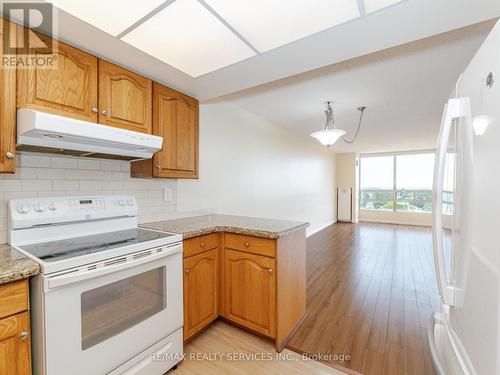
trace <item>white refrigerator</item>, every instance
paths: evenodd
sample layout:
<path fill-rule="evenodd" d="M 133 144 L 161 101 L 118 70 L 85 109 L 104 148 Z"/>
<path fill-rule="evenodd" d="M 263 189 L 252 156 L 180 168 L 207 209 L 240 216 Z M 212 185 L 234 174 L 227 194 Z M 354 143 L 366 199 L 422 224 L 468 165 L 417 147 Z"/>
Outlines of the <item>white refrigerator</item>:
<path fill-rule="evenodd" d="M 434 201 L 434 252 L 438 285 L 442 304 L 440 309 L 434 313 L 429 322 L 428 339 L 437 374 L 456 375 L 467 374 L 490 375 L 500 374 L 500 162 L 500 21 L 494 28 L 459 79 L 451 97 L 444 110 L 436 154 L 433 197 Z"/>

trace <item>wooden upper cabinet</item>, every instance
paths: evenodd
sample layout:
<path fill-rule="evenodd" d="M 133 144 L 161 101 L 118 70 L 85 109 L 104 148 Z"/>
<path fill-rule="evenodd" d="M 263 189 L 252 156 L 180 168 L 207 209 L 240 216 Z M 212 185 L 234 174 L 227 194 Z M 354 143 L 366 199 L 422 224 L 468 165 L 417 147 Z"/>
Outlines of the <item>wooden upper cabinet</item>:
<path fill-rule="evenodd" d="M 17 107 L 22 108 L 29 108 L 86 121 L 97 122 L 98 117 L 97 90 L 97 77 L 98 59 L 94 56 L 59 41 L 55 50 L 57 57 L 57 69 L 39 68 L 19 69 L 17 79 Z M 41 40 L 48 39 L 46 35 L 36 34 Z M 18 33 L 22 32 L 22 28 L 18 26 Z M 21 33 L 17 38 L 23 37 Z"/>
<path fill-rule="evenodd" d="M 132 164 L 132 177 L 184 178 L 198 178 L 199 121 L 199 104 L 198 100 L 159 84 L 153 82 L 153 134 L 163 137 L 163 147 L 161 151 L 156 153 L 152 160 L 139 161 Z"/>
<path fill-rule="evenodd" d="M 15 162 L 14 157 L 15 153 L 16 133 L 16 70 L 2 68 L 0 71 L 0 157 L 0 173 L 15 173 Z M 0 17 L 0 23 L 2 35 L 0 35 L 0 54 L 2 57 L 4 52 L 3 41 L 3 34 L 10 28 L 12 35 L 15 35 L 15 29 L 16 25 L 9 22 Z"/>
<path fill-rule="evenodd" d="M 186 340 L 202 329 L 218 317 L 218 291 L 219 287 L 218 278 L 218 248 L 216 248 L 184 259 L 184 339 Z"/>
<path fill-rule="evenodd" d="M 135 131 L 152 134 L 152 81 L 144 77 L 113 64 L 103 60 L 99 60 L 99 123 Z"/>
<path fill-rule="evenodd" d="M 276 331 L 276 282 L 275 259 L 263 256 L 225 249 L 224 254 L 224 286 L 225 310 L 224 314 L 225 318 L 250 329 L 270 337 L 275 337 Z"/>

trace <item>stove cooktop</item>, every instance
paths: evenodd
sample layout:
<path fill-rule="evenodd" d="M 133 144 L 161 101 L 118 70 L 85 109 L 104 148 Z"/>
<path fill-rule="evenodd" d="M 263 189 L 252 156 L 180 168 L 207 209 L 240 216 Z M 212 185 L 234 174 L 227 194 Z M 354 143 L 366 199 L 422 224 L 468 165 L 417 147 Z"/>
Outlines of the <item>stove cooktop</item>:
<path fill-rule="evenodd" d="M 22 250 L 45 262 L 52 262 L 81 256 L 126 246 L 174 236 L 174 234 L 160 232 L 138 228 L 126 230 L 78 237 L 29 245 L 19 246 Z"/>

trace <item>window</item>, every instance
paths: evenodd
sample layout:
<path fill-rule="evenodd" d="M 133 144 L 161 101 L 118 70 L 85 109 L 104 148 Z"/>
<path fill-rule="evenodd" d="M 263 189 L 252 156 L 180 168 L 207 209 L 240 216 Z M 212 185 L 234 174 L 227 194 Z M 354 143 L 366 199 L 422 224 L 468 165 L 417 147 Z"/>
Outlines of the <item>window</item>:
<path fill-rule="evenodd" d="M 393 156 L 381 156 L 379 157 L 364 157 L 361 161 L 361 175 L 360 180 L 361 192 L 360 196 L 361 198 L 360 205 L 361 209 L 370 210 L 380 210 L 393 211 L 394 196 L 393 187 L 394 179 Z"/>
<path fill-rule="evenodd" d="M 402 153 L 387 155 L 366 155 L 361 158 L 360 169 L 360 209 L 365 210 L 432 213 L 432 191 L 434 160 L 434 153 Z"/>

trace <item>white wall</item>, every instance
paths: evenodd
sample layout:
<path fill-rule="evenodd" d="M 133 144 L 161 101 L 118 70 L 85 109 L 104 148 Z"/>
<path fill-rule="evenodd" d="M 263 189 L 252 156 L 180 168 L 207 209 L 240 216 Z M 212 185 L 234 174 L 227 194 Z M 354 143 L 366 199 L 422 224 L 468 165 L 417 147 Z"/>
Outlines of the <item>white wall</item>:
<path fill-rule="evenodd" d="M 270 122 L 236 105 L 225 102 L 212 102 L 200 106 L 200 180 L 178 180 L 177 210 L 211 209 L 221 213 L 307 221 L 311 223 L 310 233 L 332 223 L 335 217 L 335 155 L 311 139 L 297 136 Z"/>

